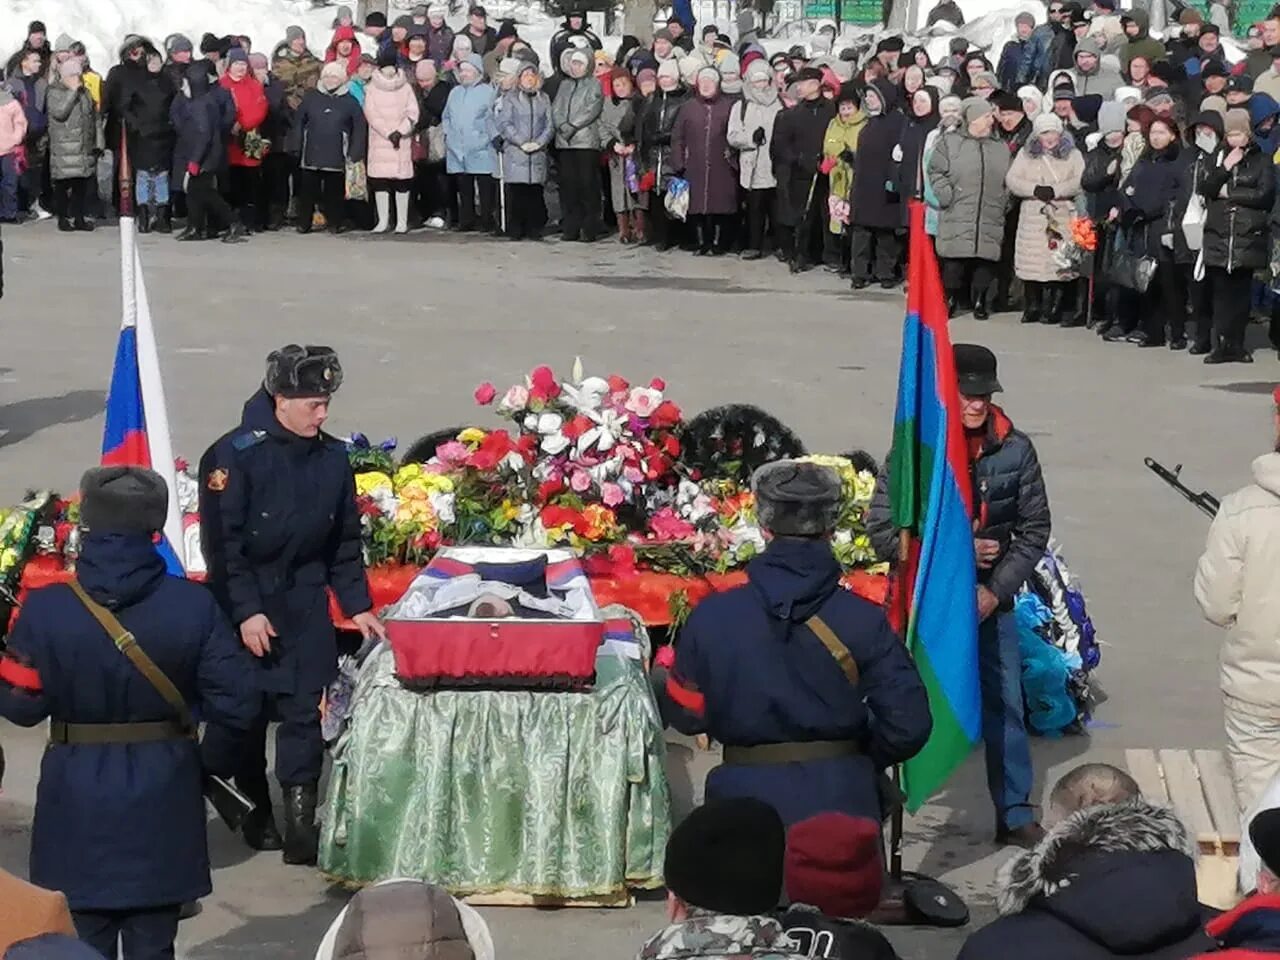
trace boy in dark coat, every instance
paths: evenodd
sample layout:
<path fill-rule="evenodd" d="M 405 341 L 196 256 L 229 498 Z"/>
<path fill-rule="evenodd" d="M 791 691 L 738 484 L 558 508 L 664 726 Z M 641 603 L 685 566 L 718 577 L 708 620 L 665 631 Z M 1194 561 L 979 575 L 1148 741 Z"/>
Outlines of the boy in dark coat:
<path fill-rule="evenodd" d="M 121 120 L 127 133 L 127 142 L 130 165 L 135 174 L 138 229 L 142 234 L 154 230 L 167 234 L 171 229 L 169 216 L 170 188 L 169 180 L 174 148 L 173 128 L 170 122 L 170 112 L 175 93 L 168 75 L 163 72 L 159 53 L 150 53 L 147 60 L 147 74 L 119 90 Z"/>
<path fill-rule="evenodd" d="M 183 94 L 172 101 L 171 119 L 177 134 L 177 142 L 174 152 L 173 178 L 184 185 L 189 211 L 188 225 L 178 239 L 182 241 L 203 241 L 210 214 L 231 226 L 222 242 L 233 243 L 245 242 L 245 231 L 235 212 L 218 191 L 217 174 L 226 162 L 226 131 L 224 109 L 212 86 L 212 66 L 203 60 L 189 66 Z"/>
<path fill-rule="evenodd" d="M 880 820 L 882 813 L 876 782 L 882 769 L 915 755 L 928 739 L 932 723 L 923 682 L 880 608 L 840 588 L 841 570 L 829 547 L 840 496 L 840 480 L 831 467 L 783 459 L 760 468 L 752 479 L 760 521 L 771 540 L 764 554 L 747 565 L 748 584 L 706 599 L 697 607 L 680 634 L 671 671 L 660 693 L 668 722 L 686 734 L 707 733 L 724 745 L 724 763 L 707 775 L 707 797 L 754 797 L 773 805 L 788 825 L 829 810 Z"/>
<path fill-rule="evenodd" d="M 164 526 L 169 496 L 164 479 L 152 471 L 133 467 L 108 467 L 89 470 L 82 481 L 81 524 L 85 534 L 76 577 L 88 597 L 114 614 L 206 726 L 203 744 L 179 723 L 174 709 L 116 645 L 102 624 L 69 586 L 59 584 L 34 591 L 25 605 L 0 663 L 0 715 L 29 728 L 51 717 L 50 744 L 43 756 L 33 827 L 30 873 L 34 883 L 66 893 L 80 937 L 106 956 L 116 956 L 117 937 L 123 937 L 125 957 L 171 957 L 181 904 L 211 893 L 203 781 L 206 772 L 228 775 L 235 770 L 257 699 L 250 660 L 211 595 L 201 584 L 169 576 L 151 537 Z"/>
<path fill-rule="evenodd" d="M 1210 912 L 1198 903 L 1194 859 L 1197 846 L 1173 810 L 1144 801 L 1130 775 L 1106 764 L 1085 764 L 1069 772 L 1055 785 L 1050 797 L 1050 817 L 1059 819 L 1038 846 L 1009 860 L 998 872 L 997 906 L 1001 917 L 969 937 L 957 960 L 1010 960 L 1032 956 L 1039 960 L 1110 960 L 1117 957 L 1173 959 L 1192 957 L 1209 947 L 1201 926 Z"/>
<path fill-rule="evenodd" d="M 790 906 L 779 919 L 804 956 L 826 960 L 898 960 L 895 951 L 883 934 L 862 919 L 878 908 L 884 883 L 880 827 L 877 821 L 837 813 L 823 813 L 794 825 L 788 831 L 784 873 L 785 887 Z"/>

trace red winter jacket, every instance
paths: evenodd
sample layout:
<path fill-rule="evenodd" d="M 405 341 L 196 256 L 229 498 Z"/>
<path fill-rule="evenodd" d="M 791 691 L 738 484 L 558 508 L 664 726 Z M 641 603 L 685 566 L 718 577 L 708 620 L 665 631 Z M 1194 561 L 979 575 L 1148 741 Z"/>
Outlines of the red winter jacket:
<path fill-rule="evenodd" d="M 227 72 L 220 78 L 219 84 L 231 94 L 236 110 L 236 122 L 240 128 L 240 133 L 231 135 L 227 150 L 229 165 L 237 167 L 260 167 L 263 159 L 246 156 L 242 148 L 243 133 L 257 129 L 266 121 L 270 108 L 263 86 L 250 71 L 243 79 L 236 81 Z"/>
<path fill-rule="evenodd" d="M 1215 918 L 1206 925 L 1206 933 L 1219 943 L 1221 950 L 1200 955 L 1193 960 L 1280 960 L 1280 894 L 1257 894 L 1246 899 L 1234 909 Z"/>

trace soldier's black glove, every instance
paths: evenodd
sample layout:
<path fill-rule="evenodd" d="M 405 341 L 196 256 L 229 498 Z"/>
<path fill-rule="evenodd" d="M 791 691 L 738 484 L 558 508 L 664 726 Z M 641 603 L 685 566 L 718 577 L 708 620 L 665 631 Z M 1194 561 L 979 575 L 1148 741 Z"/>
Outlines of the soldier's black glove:
<path fill-rule="evenodd" d="M 403 135 L 397 130 L 388 135 L 388 139 L 394 149 L 398 149 Z"/>
<path fill-rule="evenodd" d="M 1040 185 L 1035 188 L 1032 195 L 1037 199 L 1046 202 L 1054 200 L 1055 196 L 1055 192 L 1053 187 L 1048 185 Z"/>
<path fill-rule="evenodd" d="M 763 127 L 757 127 L 752 134 L 753 142 L 756 146 L 762 146 L 766 140 L 766 134 Z"/>

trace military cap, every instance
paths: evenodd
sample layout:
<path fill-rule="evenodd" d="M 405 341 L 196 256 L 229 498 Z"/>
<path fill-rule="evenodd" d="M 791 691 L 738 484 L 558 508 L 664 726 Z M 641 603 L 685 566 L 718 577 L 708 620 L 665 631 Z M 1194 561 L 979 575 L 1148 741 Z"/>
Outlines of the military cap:
<path fill-rule="evenodd" d="M 343 372 L 336 353 L 328 346 L 320 346 L 289 344 L 271 353 L 267 359 L 267 368 L 264 387 L 270 395 L 288 398 L 313 397 L 327 397 L 337 391 L 343 381 Z"/>
<path fill-rule="evenodd" d="M 81 481 L 81 525 L 90 533 L 123 532 L 150 534 L 163 529 L 167 514 L 169 493 L 166 481 L 157 473 L 147 468 L 128 466 L 94 467 L 85 472 Z"/>
<path fill-rule="evenodd" d="M 751 478 L 753 488 L 760 525 L 778 536 L 819 536 L 833 531 L 838 516 L 841 494 L 841 480 L 833 468 L 818 464 L 794 460 L 779 460 L 760 467 Z"/>

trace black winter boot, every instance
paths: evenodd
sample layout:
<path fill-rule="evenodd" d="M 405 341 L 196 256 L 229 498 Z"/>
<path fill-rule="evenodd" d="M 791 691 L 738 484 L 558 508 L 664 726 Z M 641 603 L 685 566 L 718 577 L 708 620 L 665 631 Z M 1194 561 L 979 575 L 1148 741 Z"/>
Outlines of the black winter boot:
<path fill-rule="evenodd" d="M 287 865 L 315 865 L 317 861 L 319 834 L 316 819 L 318 784 L 285 787 L 285 834 L 282 858 Z"/>
<path fill-rule="evenodd" d="M 222 238 L 223 244 L 235 244 L 247 242 L 247 232 L 242 222 L 238 220 L 231 224 L 227 232 Z"/>
<path fill-rule="evenodd" d="M 260 851 L 277 851 L 282 849 L 283 841 L 275 822 L 273 813 L 269 800 L 264 804 L 256 800 L 255 809 L 245 819 L 242 830 L 246 844 L 252 849 Z"/>
<path fill-rule="evenodd" d="M 156 233 L 165 234 L 169 234 L 173 231 L 170 219 L 170 209 L 168 205 L 161 205 L 156 208 L 153 220 L 153 229 Z"/>
<path fill-rule="evenodd" d="M 1030 324 L 1039 322 L 1043 306 L 1044 288 L 1043 284 L 1027 281 L 1024 286 L 1025 296 L 1025 305 L 1021 319 L 1022 323 Z"/>
<path fill-rule="evenodd" d="M 973 309 L 973 317 L 977 320 L 988 320 L 990 315 L 988 304 L 989 292 L 985 289 L 975 293 Z"/>
<path fill-rule="evenodd" d="M 150 205 L 139 205 L 137 209 L 136 220 L 138 233 L 143 234 L 150 234 L 152 231 L 152 213 Z"/>
<path fill-rule="evenodd" d="M 1061 322 L 1064 294 L 1062 285 L 1058 283 L 1050 283 L 1043 288 L 1040 322 L 1046 325 L 1056 325 Z"/>

